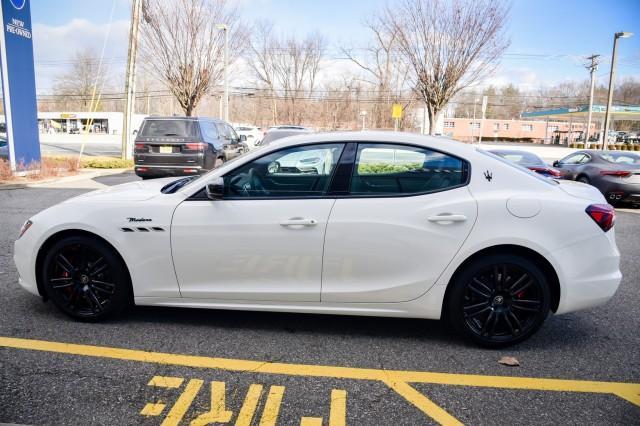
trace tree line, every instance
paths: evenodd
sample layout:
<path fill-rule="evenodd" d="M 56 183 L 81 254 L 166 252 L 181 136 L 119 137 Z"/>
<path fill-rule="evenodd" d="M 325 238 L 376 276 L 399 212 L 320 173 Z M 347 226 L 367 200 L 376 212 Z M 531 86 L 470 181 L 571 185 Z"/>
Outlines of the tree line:
<path fill-rule="evenodd" d="M 589 83 L 565 83 L 535 92 L 524 93 L 514 86 L 474 88 L 494 72 L 510 41 L 505 29 L 511 4 L 505 0 L 398 0 L 379 10 L 363 22 L 370 41 L 364 47 L 342 46 L 338 52 L 359 71 L 334 74 L 327 56 L 328 42 L 324 35 L 316 31 L 302 37 L 282 32 L 270 21 L 245 22 L 235 2 L 228 0 L 144 0 L 140 25 L 136 112 L 146 113 L 218 115 L 223 72 L 223 34 L 219 24 L 226 25 L 229 43 L 229 59 L 232 81 L 231 121 L 266 125 L 287 123 L 304 124 L 327 129 L 356 128 L 361 110 L 367 112 L 367 127 L 392 128 L 391 105 L 399 102 L 405 111 L 399 127 L 411 127 L 416 120 L 415 107 L 426 108 L 432 134 L 436 131 L 434 124 L 447 105 L 455 107 L 455 116 L 470 116 L 479 96 L 489 96 L 488 118 L 517 118 L 526 108 L 584 103 Z M 70 70 L 56 77 L 52 95 L 40 100 L 40 109 L 87 109 L 97 90 L 100 95 L 99 110 L 122 110 L 121 80 L 97 75 L 99 64 L 89 50 L 75 53 Z M 616 98 L 638 103 L 639 82 L 628 79 L 616 88 Z M 602 98 L 604 88 L 597 87 L 596 99 Z"/>

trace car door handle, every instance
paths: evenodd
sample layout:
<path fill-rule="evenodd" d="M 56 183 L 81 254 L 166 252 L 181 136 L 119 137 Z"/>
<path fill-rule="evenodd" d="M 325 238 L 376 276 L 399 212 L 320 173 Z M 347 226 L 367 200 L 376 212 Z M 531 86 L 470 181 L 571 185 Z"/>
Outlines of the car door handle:
<path fill-rule="evenodd" d="M 317 225 L 318 221 L 314 219 L 298 218 L 290 218 L 290 219 L 280 222 L 281 227 L 282 226 L 307 226 L 305 227 L 313 226 Z"/>
<path fill-rule="evenodd" d="M 462 222 L 467 220 L 467 217 L 465 215 L 457 214 L 439 214 L 441 215 L 432 216 L 427 219 L 431 222 L 442 223 L 447 223 Z"/>

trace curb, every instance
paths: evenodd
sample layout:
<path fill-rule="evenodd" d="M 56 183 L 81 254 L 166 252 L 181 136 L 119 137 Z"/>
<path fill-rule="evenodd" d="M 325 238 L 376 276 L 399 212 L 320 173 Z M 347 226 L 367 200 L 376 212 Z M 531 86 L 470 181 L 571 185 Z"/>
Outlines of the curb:
<path fill-rule="evenodd" d="M 79 169 L 79 173 L 74 175 L 58 177 L 53 177 L 37 181 L 16 183 L 5 183 L 7 184 L 0 183 L 0 191 L 5 190 L 22 189 L 34 187 L 37 187 L 51 183 L 58 183 L 73 182 L 91 179 L 98 177 L 113 175 L 122 173 L 134 170 L 129 168 L 109 169 L 89 169 L 85 168 L 83 169 Z"/>

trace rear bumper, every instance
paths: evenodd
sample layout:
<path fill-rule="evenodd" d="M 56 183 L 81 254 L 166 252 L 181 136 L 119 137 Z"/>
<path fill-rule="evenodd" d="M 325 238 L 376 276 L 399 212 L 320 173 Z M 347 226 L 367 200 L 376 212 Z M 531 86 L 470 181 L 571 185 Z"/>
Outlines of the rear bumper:
<path fill-rule="evenodd" d="M 612 182 L 609 180 L 603 180 L 599 186 L 599 188 L 605 197 L 609 202 L 627 202 L 640 203 L 640 184 L 633 184 L 616 182 Z"/>
<path fill-rule="evenodd" d="M 200 174 L 204 173 L 208 171 L 201 166 L 183 165 L 185 166 L 165 165 L 156 165 L 136 164 L 134 168 L 136 175 L 143 177 L 154 177 L 177 176 L 184 176 Z"/>
<path fill-rule="evenodd" d="M 615 228 L 601 235 L 551 253 L 549 257 L 553 258 L 555 262 L 560 281 L 560 302 L 556 313 L 560 314 L 602 305 L 608 301 L 616 292 L 622 277 L 619 266 L 620 260 L 620 255 L 615 242 Z"/>

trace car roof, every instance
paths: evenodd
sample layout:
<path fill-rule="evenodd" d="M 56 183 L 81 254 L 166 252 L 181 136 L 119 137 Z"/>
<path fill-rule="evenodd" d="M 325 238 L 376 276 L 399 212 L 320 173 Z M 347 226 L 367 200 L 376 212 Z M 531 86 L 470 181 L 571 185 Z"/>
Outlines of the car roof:
<path fill-rule="evenodd" d="M 178 120 L 201 121 L 212 121 L 220 123 L 225 123 L 224 121 L 216 118 L 209 117 L 203 116 L 204 117 L 198 116 L 149 116 L 144 118 L 144 120 Z"/>
<path fill-rule="evenodd" d="M 290 136 L 276 140 L 268 145 L 270 150 L 290 146 L 319 143 L 344 142 L 371 142 L 395 144 L 399 144 L 416 145 L 460 155 L 469 153 L 475 151 L 476 147 L 472 145 L 457 141 L 446 137 L 425 135 L 405 132 L 387 131 L 353 131 L 319 132 L 317 133 L 301 131 L 300 135 Z"/>

